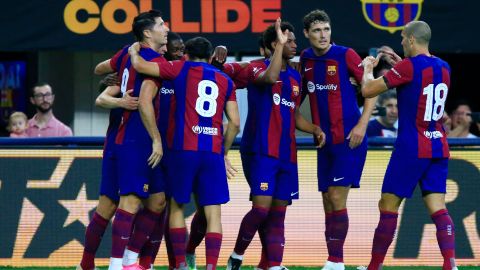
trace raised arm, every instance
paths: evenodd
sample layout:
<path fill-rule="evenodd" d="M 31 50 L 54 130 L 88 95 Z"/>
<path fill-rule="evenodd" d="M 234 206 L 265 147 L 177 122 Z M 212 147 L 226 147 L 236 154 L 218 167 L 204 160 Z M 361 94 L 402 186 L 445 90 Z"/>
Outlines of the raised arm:
<path fill-rule="evenodd" d="M 129 90 L 125 92 L 125 94 L 121 97 L 117 97 L 120 93 L 120 86 L 108 86 L 96 99 L 95 104 L 96 106 L 107 109 L 122 108 L 129 110 L 136 110 L 138 106 L 138 98 L 130 95 L 134 90 Z"/>
<path fill-rule="evenodd" d="M 152 101 L 157 93 L 158 89 L 157 85 L 151 80 L 144 80 L 141 86 L 140 94 L 139 99 L 139 110 L 142 121 L 149 135 L 152 140 L 152 152 L 147 162 L 152 168 L 158 165 L 163 155 L 162 141 L 160 133 L 156 122 L 154 109 Z"/>
<path fill-rule="evenodd" d="M 288 40 L 288 35 L 289 31 L 288 29 L 284 32 L 282 32 L 281 27 L 281 19 L 278 17 L 275 23 L 275 28 L 277 35 L 277 40 L 274 52 L 271 58 L 270 64 L 267 69 L 257 76 L 254 81 L 255 84 L 274 84 L 277 80 L 279 76 L 282 66 L 283 54 L 283 50 L 284 46 Z"/>
<path fill-rule="evenodd" d="M 131 59 L 132 66 L 134 67 L 137 72 L 151 76 L 155 77 L 159 77 L 160 75 L 160 69 L 158 64 L 157 63 L 145 61 L 139 54 L 140 47 L 140 43 L 136 42 L 129 48 L 129 52 Z"/>
<path fill-rule="evenodd" d="M 379 77 L 380 78 L 375 79 L 373 75 L 373 69 L 378 62 L 377 59 L 371 56 L 367 56 L 362 62 L 363 68 L 364 66 L 364 71 L 362 79 L 361 88 L 362 95 L 367 98 L 369 98 L 377 96 L 388 89 L 388 88 L 384 80 L 383 76 Z"/>
<path fill-rule="evenodd" d="M 103 75 L 114 72 L 114 71 L 110 64 L 111 59 L 108 59 L 100 63 L 95 67 L 94 74 L 99 75 Z"/>

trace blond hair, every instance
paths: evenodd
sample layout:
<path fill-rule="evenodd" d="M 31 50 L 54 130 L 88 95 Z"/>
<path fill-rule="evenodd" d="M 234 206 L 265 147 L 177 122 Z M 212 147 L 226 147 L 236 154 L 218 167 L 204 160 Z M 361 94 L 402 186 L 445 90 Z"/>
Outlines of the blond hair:
<path fill-rule="evenodd" d="M 11 132 L 12 124 L 13 120 L 16 118 L 22 118 L 26 121 L 24 122 L 27 123 L 28 119 L 26 114 L 22 112 L 16 111 L 18 112 L 13 112 L 9 117 L 9 122 L 7 128 L 8 131 Z"/>

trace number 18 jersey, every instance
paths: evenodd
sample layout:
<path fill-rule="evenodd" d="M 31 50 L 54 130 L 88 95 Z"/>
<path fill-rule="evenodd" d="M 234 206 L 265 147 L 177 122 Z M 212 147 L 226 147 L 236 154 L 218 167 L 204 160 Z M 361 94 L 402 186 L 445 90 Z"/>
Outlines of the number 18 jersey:
<path fill-rule="evenodd" d="M 396 150 L 421 158 L 442 158 L 449 157 L 449 149 L 445 131 L 441 121 L 444 112 L 446 100 L 450 85 L 450 67 L 446 62 L 437 57 L 422 55 L 406 58 L 398 63 L 389 71 L 383 77 L 388 87 L 397 89 L 399 121 L 398 135 L 395 146 Z"/>
<path fill-rule="evenodd" d="M 174 61 L 165 63 L 159 63 L 161 80 L 173 80 L 174 94 L 173 100 L 170 105 L 175 112 L 174 118 L 170 118 L 167 133 L 167 145 L 169 149 L 178 150 L 203 151 L 218 153 L 223 153 L 223 112 L 228 101 L 236 101 L 235 86 L 231 79 L 225 74 L 209 64 L 201 62 L 179 61 Z"/>

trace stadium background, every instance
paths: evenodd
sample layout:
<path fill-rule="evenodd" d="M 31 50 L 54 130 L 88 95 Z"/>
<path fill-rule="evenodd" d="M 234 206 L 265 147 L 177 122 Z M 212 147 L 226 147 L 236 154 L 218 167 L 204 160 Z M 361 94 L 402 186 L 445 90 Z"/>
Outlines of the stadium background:
<path fill-rule="evenodd" d="M 376 25 L 372 25 L 363 9 L 367 2 L 381 3 L 400 8 L 402 4 L 417 5 L 418 18 L 427 21 L 433 29 L 432 52 L 448 61 L 452 67 L 452 85 L 447 110 L 454 99 L 462 97 L 472 101 L 474 111 L 480 111 L 480 96 L 476 76 L 480 53 L 479 36 L 474 34 L 480 25 L 476 16 L 480 6 L 479 1 L 428 0 L 374 1 L 347 0 L 343 1 L 219 0 L 109 0 L 31 1 L 2 1 L 0 37 L 0 133 L 5 128 L 5 118 L 12 110 L 25 109 L 33 116 L 33 110 L 27 102 L 28 90 L 37 80 L 51 83 L 56 94 L 55 115 L 71 126 L 76 136 L 103 136 L 107 125 L 107 113 L 93 106 L 99 78 L 92 75 L 93 67 L 133 40 L 128 32 L 129 22 L 139 11 L 155 8 L 162 10 L 173 31 L 180 33 L 185 40 L 196 35 L 204 35 L 217 45 L 224 44 L 229 48 L 231 59 L 244 60 L 256 55 L 258 33 L 278 16 L 295 24 L 299 50 L 308 46 L 303 37 L 301 19 L 305 13 L 315 8 L 325 9 L 332 17 L 333 42 L 355 48 L 363 57 L 371 47 L 388 45 L 401 52 L 399 31 L 392 33 L 379 27 L 388 23 L 382 16 Z M 7 146 L 8 141 L 0 140 L 0 159 L 0 265 L 74 266 L 79 261 L 85 227 L 96 203 L 100 173 L 101 140 L 94 146 L 49 146 L 33 147 Z M 301 198 L 287 213 L 287 243 L 285 257 L 285 265 L 320 265 L 326 256 L 323 235 L 324 228 L 320 194 L 316 190 L 316 164 L 314 152 L 307 148 L 299 152 Z M 479 149 L 461 149 L 452 152 L 450 165 L 448 205 L 456 225 L 459 264 L 480 265 L 480 198 Z M 371 242 L 378 217 L 377 204 L 381 182 L 390 154 L 390 150 L 378 149 L 369 152 L 362 180 L 362 189 L 354 191 L 349 202 L 351 224 L 345 251 L 348 265 L 367 264 Z M 395 240 L 387 257 L 387 265 L 441 265 L 441 258 L 435 238 L 434 227 L 425 212 L 421 198 L 417 195 L 402 207 L 398 233 L 400 240 Z M 245 181 L 241 173 L 230 183 L 232 201 L 223 208 L 224 240 L 220 263 L 224 265 L 233 245 L 241 218 L 250 206 Z M 259 254 L 258 240 L 247 251 L 246 264 L 256 264 Z M 108 258 L 111 237 L 108 230 L 97 257 Z M 238 152 L 232 152 L 234 166 L 241 168 Z M 165 250 L 162 246 L 158 261 L 165 263 Z M 307 107 L 302 107 L 305 116 L 309 115 Z M 100 259 L 100 264 L 106 264 L 108 259 Z"/>

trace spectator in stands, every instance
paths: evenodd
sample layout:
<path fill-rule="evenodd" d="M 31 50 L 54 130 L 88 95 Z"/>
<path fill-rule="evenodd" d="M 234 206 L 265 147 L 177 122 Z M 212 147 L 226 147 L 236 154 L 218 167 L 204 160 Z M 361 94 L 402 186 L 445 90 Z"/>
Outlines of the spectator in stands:
<path fill-rule="evenodd" d="M 27 133 L 29 137 L 57 137 L 72 136 L 72 130 L 56 118 L 53 113 L 52 108 L 55 96 L 50 85 L 46 83 L 39 83 L 33 87 L 32 94 L 30 98 L 31 103 L 35 106 L 37 113 L 28 122 Z"/>
<path fill-rule="evenodd" d="M 448 134 L 448 137 L 455 138 L 475 138 L 478 136 L 473 135 L 470 131 L 471 128 L 473 128 L 471 115 L 471 109 L 467 102 L 463 101 L 459 101 L 451 116 L 451 124 L 452 122 L 451 130 Z"/>
<path fill-rule="evenodd" d="M 367 129 L 367 137 L 397 137 L 397 128 L 394 126 L 398 119 L 398 115 L 397 98 L 395 90 L 388 90 L 379 96 L 377 103 L 377 106 L 384 107 L 386 111 L 385 115 L 378 116 L 374 119 L 369 122 Z"/>
<path fill-rule="evenodd" d="M 8 124 L 7 129 L 10 133 L 10 137 L 15 138 L 23 138 L 28 137 L 27 132 L 26 134 L 28 117 L 22 112 L 15 112 L 10 115 Z"/>

